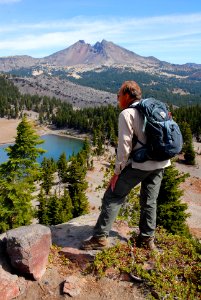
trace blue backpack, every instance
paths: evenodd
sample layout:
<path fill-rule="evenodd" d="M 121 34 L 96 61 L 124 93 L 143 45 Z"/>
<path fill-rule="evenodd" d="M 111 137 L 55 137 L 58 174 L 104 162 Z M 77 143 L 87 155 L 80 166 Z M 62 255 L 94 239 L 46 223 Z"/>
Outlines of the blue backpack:
<path fill-rule="evenodd" d="M 133 141 L 133 146 L 135 146 L 137 142 L 141 144 L 141 148 L 132 151 L 130 157 L 136 162 L 144 162 L 148 160 L 163 161 L 172 158 L 176 155 L 179 154 L 182 148 L 183 142 L 182 134 L 178 125 L 172 118 L 171 114 L 168 109 L 165 103 L 162 102 L 153 98 L 149 98 L 145 99 L 142 99 L 137 105 L 128 107 L 130 108 L 134 108 L 138 110 L 144 117 L 144 130 L 146 134 L 147 138 L 147 142 L 145 145 L 134 136 Z"/>

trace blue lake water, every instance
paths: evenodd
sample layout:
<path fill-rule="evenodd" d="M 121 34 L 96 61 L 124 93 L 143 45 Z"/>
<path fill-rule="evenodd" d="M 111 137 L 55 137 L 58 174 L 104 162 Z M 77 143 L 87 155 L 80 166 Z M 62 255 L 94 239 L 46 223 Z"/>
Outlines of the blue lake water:
<path fill-rule="evenodd" d="M 40 156 L 37 161 L 41 163 L 44 157 L 49 158 L 53 158 L 54 160 L 58 160 L 63 151 L 66 155 L 67 160 L 73 153 L 76 154 L 81 150 L 83 145 L 83 141 L 81 140 L 76 139 L 63 136 L 53 135 L 54 134 L 49 134 L 41 137 L 41 139 L 44 140 L 44 143 L 38 146 L 42 148 L 47 151 L 47 152 Z M 5 162 L 8 158 L 7 154 L 4 149 L 10 145 L 12 144 L 3 144 L 5 145 L 0 145 L 0 163 L 1 163 Z"/>

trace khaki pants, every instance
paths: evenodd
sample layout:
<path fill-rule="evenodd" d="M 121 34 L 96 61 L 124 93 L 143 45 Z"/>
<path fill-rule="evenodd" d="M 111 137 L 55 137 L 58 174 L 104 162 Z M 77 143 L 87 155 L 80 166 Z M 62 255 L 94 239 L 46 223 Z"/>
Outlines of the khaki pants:
<path fill-rule="evenodd" d="M 114 222 L 124 201 L 125 201 L 125 197 L 129 194 L 130 190 L 140 183 L 141 183 L 140 200 L 140 222 L 139 227 L 141 235 L 147 237 L 154 236 L 154 233 L 156 225 L 156 220 L 157 198 L 159 193 L 161 182 L 163 175 L 163 169 L 159 169 L 150 171 L 145 171 L 137 169 L 132 168 L 129 164 L 122 172 L 119 176 L 113 193 L 110 187 L 105 192 L 102 203 L 101 212 L 94 228 L 94 236 L 108 236 Z"/>

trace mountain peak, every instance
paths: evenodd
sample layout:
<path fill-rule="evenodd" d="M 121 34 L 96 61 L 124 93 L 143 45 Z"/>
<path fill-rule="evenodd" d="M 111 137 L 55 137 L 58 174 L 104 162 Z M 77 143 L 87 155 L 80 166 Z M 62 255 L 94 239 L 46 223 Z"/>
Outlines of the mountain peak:
<path fill-rule="evenodd" d="M 97 41 L 93 46 L 87 43 L 86 44 L 84 40 L 80 40 L 69 47 L 65 49 L 55 53 L 45 58 L 45 62 L 58 66 L 69 66 L 81 64 L 92 64 L 96 65 L 105 64 L 130 64 L 134 65 L 143 64 L 155 65 L 157 60 L 150 58 L 146 58 L 136 54 L 135 53 L 104 39 L 101 42 Z"/>
<path fill-rule="evenodd" d="M 103 46 L 102 42 L 99 42 L 99 41 L 95 43 L 93 47 L 93 48 L 99 52 L 101 52 L 103 50 Z"/>
<path fill-rule="evenodd" d="M 12 69 L 18 68 L 20 66 L 33 66 L 39 64 L 37 63 L 47 64 L 58 67 L 68 66 L 85 65 L 92 65 L 96 66 L 105 65 L 111 65 L 115 64 L 122 65 L 130 65 L 133 67 L 140 68 L 142 67 L 143 69 L 148 67 L 153 68 L 160 66 L 160 61 L 153 57 L 144 57 L 137 54 L 113 43 L 104 39 L 100 42 L 96 42 L 93 46 L 83 40 L 79 40 L 75 43 L 67 48 L 54 53 L 53 54 L 40 59 L 36 60 L 32 58 L 26 60 L 29 62 L 25 62 L 25 59 L 21 60 L 19 66 L 16 62 L 12 62 Z M 11 62 L 8 63 L 11 65 Z M 3 66 L 3 60 L 2 63 Z"/>

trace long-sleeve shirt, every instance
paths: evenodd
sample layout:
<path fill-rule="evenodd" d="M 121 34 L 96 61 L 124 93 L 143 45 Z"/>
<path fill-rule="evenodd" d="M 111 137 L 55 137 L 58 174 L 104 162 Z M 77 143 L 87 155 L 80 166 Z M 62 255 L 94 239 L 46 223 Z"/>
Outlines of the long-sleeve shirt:
<path fill-rule="evenodd" d="M 144 121 L 142 116 L 137 109 L 129 108 L 122 111 L 119 116 L 118 125 L 118 143 L 116 160 L 115 165 L 115 174 L 120 174 L 123 169 L 130 163 L 132 164 L 132 168 L 143 170 L 147 170 L 147 171 L 159 169 L 167 167 L 171 164 L 170 160 L 158 161 L 149 160 L 142 163 L 138 163 L 133 161 L 134 160 L 129 159 L 130 152 L 132 151 L 132 142 L 134 134 L 137 136 L 138 140 L 144 144 L 146 144 L 146 135 L 143 129 Z M 135 150 L 141 147 L 140 143 L 137 143 L 134 148 Z"/>

